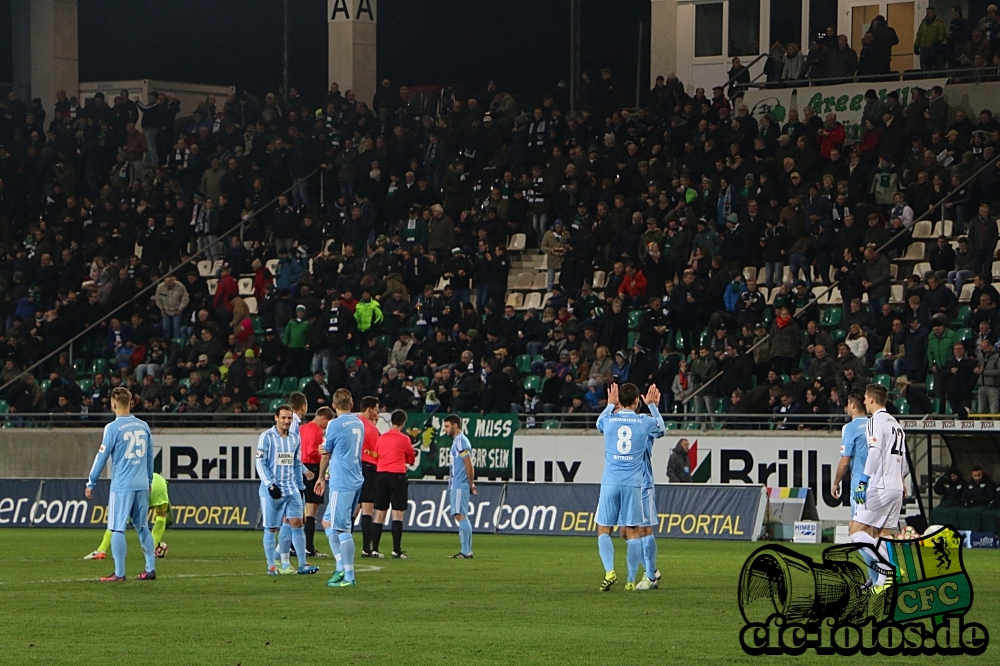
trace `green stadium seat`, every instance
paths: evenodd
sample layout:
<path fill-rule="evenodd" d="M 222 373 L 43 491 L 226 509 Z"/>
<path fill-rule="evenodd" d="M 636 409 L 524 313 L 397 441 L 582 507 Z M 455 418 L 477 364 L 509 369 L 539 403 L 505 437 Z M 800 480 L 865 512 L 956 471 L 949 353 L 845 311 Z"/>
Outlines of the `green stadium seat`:
<path fill-rule="evenodd" d="M 88 378 L 78 379 L 77 383 L 82 392 L 86 394 L 90 391 L 93 385 L 93 380 Z"/>
<path fill-rule="evenodd" d="M 176 337 L 171 340 L 173 345 L 179 348 L 183 348 L 187 342 L 185 338 L 181 337 Z"/>
<path fill-rule="evenodd" d="M 304 390 L 305 386 L 313 379 L 310 377 L 304 377 L 299 379 L 299 382 L 296 390 L 300 392 Z"/>
<path fill-rule="evenodd" d="M 843 329 L 835 329 L 829 332 L 832 340 L 835 344 L 845 339 L 847 334 Z"/>
<path fill-rule="evenodd" d="M 180 386 L 187 388 L 189 388 L 191 384 L 190 379 L 191 378 L 183 378 L 178 381 Z"/>
<path fill-rule="evenodd" d="M 51 384 L 51 380 L 46 378 L 47 379 L 44 379 L 39 382 L 41 390 L 45 393 L 49 388 Z"/>
<path fill-rule="evenodd" d="M 750 382 L 749 387 L 751 390 L 757 387 L 758 383 L 758 380 L 756 375 L 752 375 L 750 379 Z"/>
<path fill-rule="evenodd" d="M 262 334 L 264 331 L 263 327 L 261 323 L 261 319 L 259 315 L 251 315 L 251 320 L 254 333 L 258 335 Z"/>
<path fill-rule="evenodd" d="M 675 334 L 675 349 L 686 349 L 690 347 L 685 343 L 687 342 L 684 335 L 680 330 L 677 330 Z"/>
<path fill-rule="evenodd" d="M 828 328 L 834 328 L 839 326 L 842 320 L 842 310 L 838 307 L 831 307 L 824 310 L 821 316 L 821 327 Z"/>
<path fill-rule="evenodd" d="M 5 414 L 9 412 L 9 404 L 4 400 L 0 400 L 0 414 Z"/>
<path fill-rule="evenodd" d="M 534 375 L 528 375 L 524 380 L 524 386 L 525 390 L 532 389 L 538 392 L 541 387 L 541 377 Z"/>
<path fill-rule="evenodd" d="M 935 378 L 934 374 L 928 374 L 925 379 L 926 385 L 926 389 L 928 393 L 935 391 Z"/>
<path fill-rule="evenodd" d="M 689 430 L 701 430 L 701 424 L 697 422 L 692 421 L 685 424 L 684 429 Z"/>
<path fill-rule="evenodd" d="M 665 421 L 664 425 L 666 430 L 675 430 L 679 429 L 679 424 L 675 421 Z"/>
<path fill-rule="evenodd" d="M 541 354 L 537 354 L 531 358 L 531 364 L 541 363 L 545 363 L 545 359 L 544 358 Z"/>
<path fill-rule="evenodd" d="M 629 330 L 637 330 L 642 313 L 642 311 L 638 310 L 633 310 L 629 312 L 628 319 Z"/>
<path fill-rule="evenodd" d="M 941 400 L 935 397 L 930 399 L 932 410 L 932 414 L 941 414 L 940 404 Z"/>
<path fill-rule="evenodd" d="M 887 374 L 877 374 L 873 379 L 873 383 L 881 385 L 888 389 L 892 389 L 893 383 L 891 376 Z"/>
<path fill-rule="evenodd" d="M 268 411 L 273 412 L 280 406 L 285 403 L 282 398 L 273 398 L 268 404 Z"/>
<path fill-rule="evenodd" d="M 561 426 L 559 421 L 554 419 L 545 420 L 542 424 L 542 428 L 547 430 L 552 429 L 560 429 Z"/>
<path fill-rule="evenodd" d="M 108 367 L 107 361 L 104 359 L 98 358 L 100 359 L 94 359 L 91 363 L 90 370 L 90 374 L 93 375 L 99 373 L 107 373 Z"/>
<path fill-rule="evenodd" d="M 530 370 L 531 357 L 526 354 L 517 355 L 515 360 L 518 371 L 523 374 L 525 374 Z"/>
<path fill-rule="evenodd" d="M 703 346 L 709 344 L 713 335 L 713 334 L 706 329 L 701 332 L 699 336 L 699 345 Z"/>
<path fill-rule="evenodd" d="M 299 379 L 295 377 L 285 377 L 281 384 L 279 392 L 283 395 L 287 395 L 298 390 Z"/>
<path fill-rule="evenodd" d="M 78 358 L 73 361 L 73 367 L 78 377 L 87 375 L 87 360 L 80 358 Z"/>
<path fill-rule="evenodd" d="M 766 329 L 769 329 L 773 318 L 773 309 L 769 307 L 765 309 L 762 318 L 762 323 Z"/>
<path fill-rule="evenodd" d="M 713 412 L 717 414 L 725 414 L 725 398 L 715 398 L 713 401 Z"/>
<path fill-rule="evenodd" d="M 379 335 L 378 338 L 378 345 L 387 349 L 387 350 L 391 349 L 393 342 L 388 335 Z"/>
<path fill-rule="evenodd" d="M 964 322 L 966 318 L 969 314 L 971 309 L 969 305 L 962 305 L 958 311 L 957 317 L 953 319 L 950 323 L 955 327 L 960 327 Z"/>
<path fill-rule="evenodd" d="M 781 376 L 780 374 L 781 383 L 786 384 L 790 383 L 790 376 L 786 374 L 782 374 Z"/>
<path fill-rule="evenodd" d="M 627 345 L 627 349 L 630 350 L 633 348 L 638 338 L 638 334 L 631 330 L 628 335 Z M 612 349 L 613 353 L 618 350 L 613 350 Z"/>
<path fill-rule="evenodd" d="M 271 377 L 266 379 L 262 391 L 263 394 L 276 394 L 280 392 L 281 386 L 281 379 L 276 377 Z"/>
<path fill-rule="evenodd" d="M 956 331 L 956 339 L 963 341 L 974 339 L 973 338 L 972 328 L 961 328 Z"/>
<path fill-rule="evenodd" d="M 893 401 L 893 403 L 901 415 L 906 415 L 910 414 L 910 407 L 908 403 L 904 398 L 900 397 Z"/>

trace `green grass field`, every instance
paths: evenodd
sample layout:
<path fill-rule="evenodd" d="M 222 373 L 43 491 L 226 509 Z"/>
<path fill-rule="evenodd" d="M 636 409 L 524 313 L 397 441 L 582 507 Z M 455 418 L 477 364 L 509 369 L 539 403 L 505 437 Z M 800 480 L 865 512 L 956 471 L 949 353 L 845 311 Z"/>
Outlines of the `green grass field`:
<path fill-rule="evenodd" d="M 333 559 L 315 560 L 322 570 L 318 576 L 266 577 L 260 532 L 168 531 L 170 552 L 158 565 L 159 580 L 150 583 L 100 584 L 95 579 L 112 571 L 111 563 L 80 559 L 98 545 L 102 533 L 96 530 L 12 529 L 0 532 L 0 664 L 341 664 L 558 664 L 768 663 L 779 658 L 744 656 L 737 639 L 742 622 L 736 599 L 737 579 L 745 558 L 759 543 L 659 540 L 659 565 L 664 576 L 660 590 L 625 594 L 621 583 L 609 594 L 595 591 L 602 574 L 594 539 L 571 537 L 474 536 L 475 561 L 446 560 L 457 548 L 457 535 L 405 534 L 404 545 L 413 560 L 359 560 L 358 588 L 329 590 L 325 585 Z M 978 550 L 964 554 L 975 589 L 975 604 L 967 618 L 1000 632 L 1000 553 Z M 129 578 L 142 571 L 142 559 L 134 533 L 129 533 Z M 624 583 L 624 542 L 616 540 L 617 568 Z M 790 659 L 812 663 L 834 659 L 808 654 Z M 995 664 L 1000 646 L 994 644 L 981 658 Z M 822 547 L 798 547 L 817 558 Z M 922 658 L 875 657 L 897 663 Z M 845 659 L 855 664 L 873 660 L 859 656 Z"/>

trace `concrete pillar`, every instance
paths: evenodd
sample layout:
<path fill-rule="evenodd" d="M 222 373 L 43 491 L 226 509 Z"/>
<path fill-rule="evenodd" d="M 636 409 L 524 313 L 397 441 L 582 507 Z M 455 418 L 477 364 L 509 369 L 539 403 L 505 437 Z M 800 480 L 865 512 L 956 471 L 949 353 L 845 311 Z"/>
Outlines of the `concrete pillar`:
<path fill-rule="evenodd" d="M 347 90 L 354 90 L 358 102 L 363 102 L 371 108 L 376 88 L 376 46 L 377 0 L 328 0 L 328 84 L 337 83 L 342 94 L 346 94 Z"/>
<path fill-rule="evenodd" d="M 677 70 L 677 41 L 676 37 L 677 27 L 677 0 L 651 0 L 650 65 L 650 75 L 649 88 L 653 87 L 657 76 L 667 76 L 668 72 Z"/>
<path fill-rule="evenodd" d="M 51 113 L 56 91 L 63 88 L 69 96 L 77 96 L 79 88 L 78 57 L 78 33 L 77 0 L 14 0 L 15 42 L 24 39 L 18 35 L 19 20 L 23 21 L 24 5 L 29 5 L 28 18 L 30 25 L 30 47 L 24 51 L 30 54 L 30 66 L 25 68 L 23 60 L 15 59 L 14 67 L 15 81 L 26 71 L 30 71 L 30 97 L 41 98 L 44 106 Z"/>

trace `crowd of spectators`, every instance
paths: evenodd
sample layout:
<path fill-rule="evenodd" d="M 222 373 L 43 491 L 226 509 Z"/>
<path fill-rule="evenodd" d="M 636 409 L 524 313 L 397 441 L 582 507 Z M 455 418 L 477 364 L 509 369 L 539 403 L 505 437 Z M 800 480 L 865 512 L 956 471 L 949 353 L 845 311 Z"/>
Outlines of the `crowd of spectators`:
<path fill-rule="evenodd" d="M 990 286 L 997 228 L 990 211 L 1000 197 L 993 165 L 963 187 L 934 216 L 953 220 L 953 230 L 932 250 L 927 275 L 917 274 L 910 246 L 914 222 L 994 157 L 1000 124 L 987 109 L 974 121 L 947 106 L 940 87 L 882 101 L 869 90 L 862 139 L 850 146 L 835 113 L 819 118 L 811 108 L 758 122 L 738 99 L 734 109 L 721 88 L 690 93 L 675 76 L 659 77 L 641 109 L 622 110 L 612 74 L 585 75 L 575 113 L 559 88 L 538 101 L 519 99 L 495 85 L 438 107 L 384 80 L 370 106 L 334 84 L 323 99 L 255 97 L 249 91 L 187 109 L 160 93 L 143 100 L 97 97 L 83 106 L 60 91 L 53 106 L 9 96 L 0 107 L 0 284 L 6 329 L 2 339 L 4 398 L 14 412 L 105 410 L 107 389 L 120 384 L 133 388 L 140 411 L 234 412 L 264 409 L 277 380 L 298 379 L 316 408 L 340 387 L 379 397 L 386 409 L 576 414 L 600 410 L 613 378 L 661 388 L 665 411 L 697 393 L 687 409 L 781 414 L 781 427 L 806 427 L 794 414 L 839 412 L 847 392 L 877 374 L 901 376 L 903 396 L 923 389 L 959 412 L 972 396 L 952 397 L 950 386 L 980 372 L 946 343 L 919 347 L 943 328 L 976 327 L 967 337 L 952 335 L 977 360 L 995 339 L 998 293 Z M 546 296 L 538 309 L 508 302 L 510 280 L 539 253 L 547 256 Z M 53 356 L 33 374 L 22 371 L 94 323 L 98 326 L 74 345 L 74 357 Z M 818 307 L 812 289 L 837 280 L 844 307 Z M 970 313 L 960 312 L 957 297 L 971 276 L 975 284 Z M 892 299 L 892 285 L 908 275 L 903 300 Z M 200 251 L 209 271 L 187 260 Z M 524 249 L 507 249 L 523 233 Z"/>
<path fill-rule="evenodd" d="M 764 64 L 765 79 L 769 84 L 814 79 L 839 79 L 848 80 L 856 76 L 870 76 L 888 74 L 893 71 L 892 48 L 905 43 L 907 36 L 889 25 L 885 16 L 879 15 L 873 19 L 860 44 L 851 44 L 848 35 L 838 33 L 832 25 L 804 46 L 791 42 L 785 45 L 778 40 L 771 45 Z M 994 68 L 993 75 L 1000 71 L 1000 16 L 995 5 L 989 5 L 984 16 L 977 21 L 966 19 L 962 6 L 955 5 L 950 8 L 948 16 L 941 15 L 934 6 L 925 7 L 925 15 L 913 37 L 913 54 L 919 59 L 913 63 L 923 70 Z M 737 56 L 730 71 L 730 97 L 740 93 L 750 81 L 750 73 Z"/>

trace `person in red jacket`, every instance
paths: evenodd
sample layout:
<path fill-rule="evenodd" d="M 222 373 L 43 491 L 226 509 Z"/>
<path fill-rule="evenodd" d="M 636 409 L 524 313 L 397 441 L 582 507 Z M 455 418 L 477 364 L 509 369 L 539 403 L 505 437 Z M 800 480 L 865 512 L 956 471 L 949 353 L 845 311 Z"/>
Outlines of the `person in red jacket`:
<path fill-rule="evenodd" d="M 401 547 L 401 542 L 403 527 L 403 516 L 408 504 L 407 485 L 407 466 L 415 464 L 415 451 L 409 436 L 402 432 L 407 420 L 407 413 L 402 410 L 396 410 L 390 415 L 391 429 L 379 437 L 376 444 L 377 472 L 375 506 L 375 516 L 372 528 L 372 557 L 382 557 L 378 550 L 387 511 L 391 505 L 392 513 L 391 529 L 393 540 L 392 557 L 398 559 L 409 559 Z"/>
<path fill-rule="evenodd" d="M 222 313 L 223 310 L 231 316 L 233 309 L 233 298 L 239 295 L 239 289 L 237 281 L 234 279 L 227 268 L 223 268 L 214 295 L 213 304 L 217 312 Z"/>
<path fill-rule="evenodd" d="M 832 149 L 841 150 L 845 142 L 846 134 L 844 126 L 838 122 L 835 113 L 827 113 L 824 127 L 817 132 L 817 137 L 820 142 L 820 158 L 829 160 Z"/>
<path fill-rule="evenodd" d="M 623 301 L 626 305 L 630 305 L 641 302 L 646 298 L 647 281 L 641 270 L 637 269 L 636 264 L 629 262 L 625 269 L 625 274 L 619 287 L 618 292 Z"/>
<path fill-rule="evenodd" d="M 318 474 L 321 455 L 318 447 L 324 442 L 327 425 L 336 417 L 331 407 L 319 407 L 312 421 L 299 425 L 299 433 L 301 444 L 301 457 L 304 467 L 315 475 Z M 311 557 L 319 556 L 314 545 L 314 540 L 316 516 L 320 507 L 323 503 L 323 496 L 315 494 L 313 485 L 308 479 L 304 479 L 305 483 L 305 527 L 307 554 Z"/>

